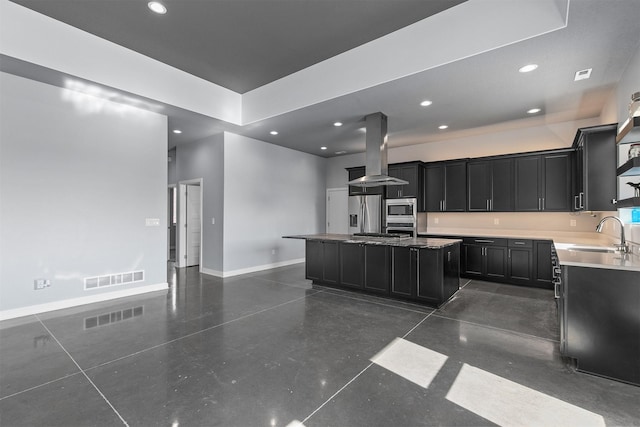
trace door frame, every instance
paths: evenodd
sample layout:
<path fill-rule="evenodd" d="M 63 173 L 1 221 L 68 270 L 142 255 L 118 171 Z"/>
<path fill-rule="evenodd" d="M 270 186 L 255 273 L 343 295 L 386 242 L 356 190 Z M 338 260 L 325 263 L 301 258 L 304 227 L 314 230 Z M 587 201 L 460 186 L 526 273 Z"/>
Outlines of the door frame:
<path fill-rule="evenodd" d="M 184 232 L 186 223 L 186 185 L 200 185 L 200 226 L 201 224 L 200 243 L 199 272 L 202 272 L 203 244 L 203 198 L 204 193 L 203 182 L 203 178 L 194 178 L 196 179 L 182 180 L 178 182 L 179 193 L 178 194 L 178 217 L 176 234 L 176 238 L 178 243 L 176 251 L 176 267 L 185 267 L 186 241 L 186 233 Z"/>
<path fill-rule="evenodd" d="M 173 190 L 178 191 L 178 184 L 169 184 L 167 188 L 167 251 L 167 260 L 170 260 L 171 238 L 171 229 L 172 225 L 171 220 L 172 216 L 171 213 L 173 205 L 172 194 Z M 178 224 L 177 213 L 178 209 L 176 209 L 176 227 L 175 231 L 176 235 L 175 237 L 176 247 L 175 246 L 176 254 L 176 260 L 173 262 L 177 262 L 177 255 L 178 239 L 177 235 L 178 231 Z"/>

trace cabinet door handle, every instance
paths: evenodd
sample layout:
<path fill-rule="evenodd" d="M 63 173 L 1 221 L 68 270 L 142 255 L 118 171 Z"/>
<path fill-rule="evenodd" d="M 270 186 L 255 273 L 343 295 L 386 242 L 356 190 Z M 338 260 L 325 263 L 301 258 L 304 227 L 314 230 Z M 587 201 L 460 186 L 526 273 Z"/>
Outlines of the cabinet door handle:
<path fill-rule="evenodd" d="M 481 239 L 475 239 L 475 242 L 478 243 L 494 243 L 494 241 L 493 240 Z"/>
<path fill-rule="evenodd" d="M 560 289 L 561 281 L 559 278 L 558 280 L 553 282 L 554 284 L 554 298 L 556 299 L 560 299 L 561 295 L 560 294 Z"/>
<path fill-rule="evenodd" d="M 508 252 L 508 258 L 511 258 L 511 249 L 509 249 Z"/>
<path fill-rule="evenodd" d="M 515 241 L 517 242 L 514 242 L 515 245 L 525 245 L 525 242 Z"/>
<path fill-rule="evenodd" d="M 541 208 L 541 198 L 538 198 L 538 209 L 540 212 Z"/>
<path fill-rule="evenodd" d="M 493 211 L 493 200 L 491 199 L 490 198 L 489 203 L 490 211 Z"/>
<path fill-rule="evenodd" d="M 585 193 L 581 192 L 579 194 L 579 205 L 581 209 L 584 209 L 584 194 Z"/>
<path fill-rule="evenodd" d="M 579 200 L 579 195 L 575 195 L 577 196 L 574 196 L 574 210 L 578 210 L 580 209 Z"/>
<path fill-rule="evenodd" d="M 545 210 L 545 198 L 540 199 L 542 200 L 542 210 Z"/>
<path fill-rule="evenodd" d="M 451 252 L 449 252 L 451 251 L 447 252 L 448 262 L 452 261 L 451 260 Z"/>
<path fill-rule="evenodd" d="M 486 210 L 489 211 L 490 211 L 490 208 L 489 201 L 487 198 L 486 203 Z"/>

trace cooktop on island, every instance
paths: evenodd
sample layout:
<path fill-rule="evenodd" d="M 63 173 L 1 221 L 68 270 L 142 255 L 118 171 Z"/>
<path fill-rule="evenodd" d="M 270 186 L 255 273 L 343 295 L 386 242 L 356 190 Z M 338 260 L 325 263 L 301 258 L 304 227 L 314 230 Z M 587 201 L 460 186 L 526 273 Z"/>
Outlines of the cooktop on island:
<path fill-rule="evenodd" d="M 352 236 L 356 238 L 358 237 L 369 238 L 373 237 L 373 238 L 400 239 L 410 239 L 413 237 L 409 234 L 393 233 L 376 233 L 365 232 L 361 233 L 353 233 Z"/>

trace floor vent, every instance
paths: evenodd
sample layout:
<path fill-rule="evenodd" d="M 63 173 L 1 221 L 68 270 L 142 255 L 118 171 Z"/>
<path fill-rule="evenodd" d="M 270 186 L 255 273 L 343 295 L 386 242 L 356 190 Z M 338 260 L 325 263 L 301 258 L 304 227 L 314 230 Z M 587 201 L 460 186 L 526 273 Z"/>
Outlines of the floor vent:
<path fill-rule="evenodd" d="M 122 285 L 131 283 L 144 281 L 144 271 L 133 271 L 135 272 L 118 273 L 109 275 L 90 277 L 84 279 L 84 290 L 91 290 L 106 287 Z"/>
<path fill-rule="evenodd" d="M 103 326 L 130 319 L 134 317 L 142 316 L 144 311 L 144 306 L 138 306 L 127 309 L 102 314 L 97 316 L 89 317 L 84 319 L 84 329 L 88 329 Z"/>

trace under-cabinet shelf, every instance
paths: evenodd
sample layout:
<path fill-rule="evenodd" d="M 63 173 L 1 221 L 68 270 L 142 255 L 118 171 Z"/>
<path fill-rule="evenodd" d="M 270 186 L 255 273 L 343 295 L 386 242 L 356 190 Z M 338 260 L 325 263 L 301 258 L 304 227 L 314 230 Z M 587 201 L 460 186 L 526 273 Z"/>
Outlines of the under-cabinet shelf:
<path fill-rule="evenodd" d="M 635 176 L 640 175 L 640 157 L 634 157 L 630 159 L 625 163 L 617 168 L 617 176 Z"/>
<path fill-rule="evenodd" d="M 640 116 L 636 116 L 631 118 L 618 133 L 615 141 L 619 144 L 627 144 L 636 142 L 640 142 Z"/>

